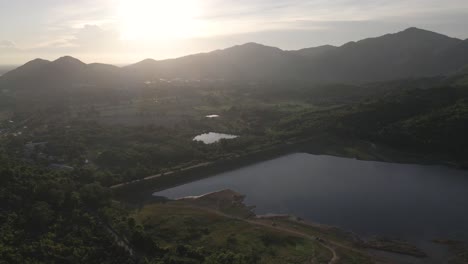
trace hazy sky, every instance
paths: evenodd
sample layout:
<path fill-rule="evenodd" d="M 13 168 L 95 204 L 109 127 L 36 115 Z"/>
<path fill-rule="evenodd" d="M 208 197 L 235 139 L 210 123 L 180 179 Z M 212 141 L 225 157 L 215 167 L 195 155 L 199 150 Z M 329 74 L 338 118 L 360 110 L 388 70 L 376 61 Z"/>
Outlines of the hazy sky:
<path fill-rule="evenodd" d="M 464 39 L 468 38 L 468 0 L 166 0 L 0 0 L 0 64 L 19 64 L 38 57 L 52 59 L 65 55 L 71 55 L 79 58 L 86 62 L 129 63 L 138 61 L 148 57 L 159 59 L 174 57 L 226 47 L 247 42 L 257 42 L 286 49 L 296 49 L 326 44 L 341 45 L 348 41 L 377 36 L 414 26 L 439 32 L 454 37 Z"/>

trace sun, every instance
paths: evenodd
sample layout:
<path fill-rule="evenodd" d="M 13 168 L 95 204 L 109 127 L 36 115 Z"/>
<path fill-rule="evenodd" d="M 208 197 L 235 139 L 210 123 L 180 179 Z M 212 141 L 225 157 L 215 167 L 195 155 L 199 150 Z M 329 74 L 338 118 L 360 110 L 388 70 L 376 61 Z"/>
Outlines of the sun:
<path fill-rule="evenodd" d="M 200 16 L 201 9 L 198 0 L 121 0 L 119 8 L 120 30 L 122 39 L 127 40 L 153 40 L 173 38 L 188 38 L 197 35 L 200 30 L 200 21 L 196 18 Z"/>

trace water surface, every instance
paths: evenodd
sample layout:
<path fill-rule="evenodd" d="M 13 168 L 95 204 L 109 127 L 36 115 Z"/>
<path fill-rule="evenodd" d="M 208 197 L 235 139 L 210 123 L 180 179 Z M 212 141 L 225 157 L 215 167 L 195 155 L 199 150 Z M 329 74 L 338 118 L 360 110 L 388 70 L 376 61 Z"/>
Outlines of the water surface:
<path fill-rule="evenodd" d="M 338 226 L 364 236 L 383 235 L 414 240 L 431 240 L 435 238 L 468 239 L 468 172 L 440 166 L 426 166 L 364 161 L 328 156 L 322 156 L 307 154 L 292 154 L 268 161 L 249 166 L 163 191 L 155 194 L 172 198 L 203 194 L 209 192 L 229 188 L 246 195 L 246 204 L 256 205 L 256 214 L 275 213 L 292 214 L 314 222 Z"/>
<path fill-rule="evenodd" d="M 210 144 L 215 143 L 221 140 L 222 139 L 233 139 L 239 137 L 235 135 L 226 134 L 220 133 L 210 132 L 208 133 L 202 134 L 195 137 L 194 138 L 193 140 L 196 141 L 201 141 L 206 144 Z"/>

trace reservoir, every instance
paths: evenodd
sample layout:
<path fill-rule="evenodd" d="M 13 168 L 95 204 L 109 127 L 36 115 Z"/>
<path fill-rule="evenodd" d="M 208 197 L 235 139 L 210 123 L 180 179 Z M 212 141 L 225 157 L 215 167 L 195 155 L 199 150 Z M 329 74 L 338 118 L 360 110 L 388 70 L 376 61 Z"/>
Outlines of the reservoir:
<path fill-rule="evenodd" d="M 413 241 L 427 241 L 435 239 L 447 239 L 468 240 L 468 172 L 441 166 L 431 166 L 400 164 L 357 160 L 337 157 L 297 153 L 248 166 L 160 192 L 153 195 L 175 198 L 202 194 L 223 189 L 230 189 L 246 195 L 246 204 L 256 206 L 255 213 L 260 214 L 276 213 L 281 214 L 291 214 L 313 222 L 336 226 L 363 236 L 386 236 L 392 238 L 401 238 Z"/>

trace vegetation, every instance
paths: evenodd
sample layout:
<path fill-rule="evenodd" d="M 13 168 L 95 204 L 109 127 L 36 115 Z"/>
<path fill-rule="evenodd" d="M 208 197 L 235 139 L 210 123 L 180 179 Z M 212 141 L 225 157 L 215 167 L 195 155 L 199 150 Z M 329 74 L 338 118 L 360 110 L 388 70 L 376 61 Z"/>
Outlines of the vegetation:
<path fill-rule="evenodd" d="M 62 171 L 52 171 L 13 160 L 1 155 L 0 160 L 2 165 L 0 195 L 0 228 L 2 235 L 0 239 L 0 263 L 189 263 L 308 263 L 312 260 L 317 263 L 327 263 L 332 257 L 332 252 L 316 240 L 288 233 L 267 225 L 257 224 L 235 217 L 229 217 L 222 212 L 208 207 L 197 207 L 190 203 L 178 202 L 155 203 L 136 211 L 124 208 L 120 203 L 111 200 L 109 190 L 96 183 L 89 183 L 89 177 Z M 239 212 L 239 210 L 226 210 L 230 212 Z"/>
<path fill-rule="evenodd" d="M 120 247 L 116 243 L 99 219 L 97 211 L 109 205 L 110 199 L 109 192 L 98 184 L 84 184 L 79 177 L 63 172 L 54 172 L 33 166 L 26 165 L 7 158 L 3 153 L 0 157 L 1 171 L 0 192 L 0 263 L 77 263 L 81 262 L 92 263 L 132 263 L 131 257 Z"/>
<path fill-rule="evenodd" d="M 19 85 L 15 90 L 3 89 L 0 97 L 0 263 L 259 263 L 327 263 L 337 255 L 341 263 L 371 263 L 371 259 L 360 250 L 355 237 L 332 228 L 315 227 L 288 219 L 251 219 L 245 210 L 233 207 L 215 208 L 204 205 L 170 201 L 150 204 L 137 209 L 118 201 L 109 187 L 161 173 L 166 173 L 156 183 L 160 188 L 194 178 L 196 173 L 176 174 L 187 168 L 194 168 L 201 164 L 218 164 L 227 167 L 227 161 L 237 161 L 283 151 L 305 151 L 370 159 L 440 163 L 446 163 L 466 168 L 468 155 L 468 75 L 463 71 L 450 76 L 365 84 L 320 84 L 295 78 L 291 81 L 262 81 L 206 79 L 164 79 L 133 73 L 129 79 L 118 79 L 120 68 L 101 65 L 85 65 L 72 58 L 64 58 L 53 63 L 37 60 L 7 75 L 1 85 Z M 196 135 L 210 131 L 237 134 L 239 138 L 208 144 L 192 141 Z M 102 80 L 95 86 L 89 83 L 82 84 L 78 90 L 70 86 L 69 81 L 92 80 L 94 69 L 102 79 L 105 72 L 116 78 L 110 83 Z M 42 73 L 50 73 L 59 64 L 60 70 L 48 83 L 37 79 L 42 75 L 29 75 L 29 70 L 48 65 Z M 376 241 L 378 248 L 400 247 L 399 251 L 408 250 L 408 245 L 396 245 L 388 241 Z M 466 262 L 466 248 L 456 247 L 456 263 Z M 32 83 L 38 86 L 36 90 L 25 89 Z M 205 118 L 214 113 L 219 118 Z M 315 51 L 302 51 L 312 56 Z M 328 48 L 325 52 L 334 52 L 335 48 Z M 144 82 L 140 78 L 153 77 Z M 277 50 L 267 49 L 275 54 Z"/>
<path fill-rule="evenodd" d="M 161 244 L 169 248 L 174 248 L 182 243 L 190 245 L 185 248 L 177 248 L 188 252 L 180 255 L 179 260 L 196 253 L 190 251 L 198 252 L 198 257 L 203 260 L 199 263 L 308 263 L 312 260 L 318 263 L 327 263 L 331 258 L 331 252 L 313 240 L 293 236 L 247 223 L 240 220 L 226 218 L 211 212 L 179 205 L 161 204 L 154 204 L 144 208 L 135 215 L 137 223 L 143 226 L 145 230 Z"/>
<path fill-rule="evenodd" d="M 382 146 L 381 155 L 387 147 L 407 153 L 424 154 L 420 161 L 430 160 L 447 161 L 462 165 L 467 155 L 467 142 L 463 132 L 466 131 L 468 89 L 466 85 L 459 85 L 459 80 L 465 77 L 457 77 L 372 84 L 366 87 L 332 86 L 303 86 L 299 83 L 291 83 L 292 87 L 287 88 L 281 84 L 258 84 L 255 88 L 243 86 L 239 83 L 224 83 L 225 87 L 200 87 L 195 90 L 190 83 L 183 86 L 167 84 L 142 89 L 142 96 L 128 95 L 126 103 L 98 104 L 81 101 L 79 105 L 62 106 L 53 104 L 36 112 L 24 111 L 15 112 L 12 119 L 4 119 L 2 126 L 6 134 L 5 145 L 9 153 L 15 153 L 18 158 L 26 158 L 39 164 L 66 164 L 80 170 L 91 171 L 95 181 L 107 186 L 205 162 L 235 157 L 287 142 L 295 142 L 307 139 L 311 140 L 310 148 L 304 151 L 332 153 L 375 159 L 379 159 L 379 153 L 370 155 L 370 150 L 361 148 L 359 141 L 371 142 Z M 224 140 L 218 144 L 207 145 L 192 140 L 195 135 L 210 131 L 241 135 L 237 140 Z M 343 148 L 332 151 L 332 145 L 344 145 L 343 140 L 352 142 L 348 151 Z M 40 147 L 25 150 L 28 143 L 47 142 Z M 220 118 L 208 119 L 205 115 L 216 113 Z M 321 142 L 331 143 L 323 148 Z M 134 122 L 141 117 L 141 122 Z"/>
<path fill-rule="evenodd" d="M 425 156 L 428 160 L 450 161 L 464 167 L 467 154 L 467 140 L 464 135 L 468 125 L 468 107 L 467 103 L 468 95 L 468 85 L 456 85 L 460 77 L 447 78 L 434 87 L 418 88 L 417 84 L 406 84 L 403 89 L 392 89 L 381 96 L 364 100 L 359 103 L 324 112 L 307 112 L 279 122 L 280 131 L 289 128 L 288 136 L 297 137 L 303 137 L 324 132 L 333 134 L 341 138 L 353 138 L 390 146 L 408 153 L 418 153 Z"/>

